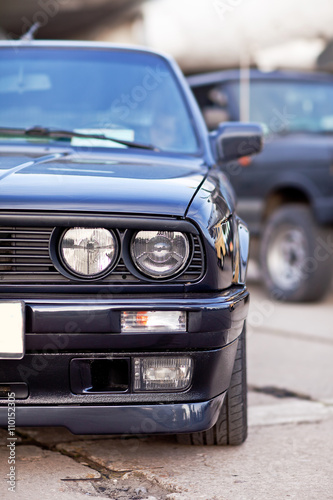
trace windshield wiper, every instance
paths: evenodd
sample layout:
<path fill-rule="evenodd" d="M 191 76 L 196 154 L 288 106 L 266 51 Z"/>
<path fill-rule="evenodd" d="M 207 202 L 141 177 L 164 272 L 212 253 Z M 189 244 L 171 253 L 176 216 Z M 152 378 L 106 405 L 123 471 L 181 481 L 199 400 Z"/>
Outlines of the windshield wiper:
<path fill-rule="evenodd" d="M 136 148 L 157 151 L 160 149 L 152 145 L 110 137 L 103 134 L 81 133 L 80 132 L 63 130 L 54 129 L 38 126 L 33 127 L 24 129 L 18 128 L 0 127 L 0 135 L 27 137 L 56 138 L 55 139 L 79 137 L 80 138 L 94 139 L 111 141 L 132 148 Z"/>

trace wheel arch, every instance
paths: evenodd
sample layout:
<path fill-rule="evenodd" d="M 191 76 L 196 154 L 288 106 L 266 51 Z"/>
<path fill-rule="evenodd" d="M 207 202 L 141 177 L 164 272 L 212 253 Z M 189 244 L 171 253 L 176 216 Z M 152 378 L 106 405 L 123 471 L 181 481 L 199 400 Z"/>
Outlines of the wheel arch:
<path fill-rule="evenodd" d="M 263 212 L 262 215 L 262 223 L 265 223 L 275 210 L 283 205 L 293 203 L 298 204 L 302 203 L 308 206 L 313 210 L 313 205 L 312 196 L 304 186 L 294 185 L 287 184 L 289 185 L 281 185 L 273 190 L 269 192 L 265 199 Z"/>

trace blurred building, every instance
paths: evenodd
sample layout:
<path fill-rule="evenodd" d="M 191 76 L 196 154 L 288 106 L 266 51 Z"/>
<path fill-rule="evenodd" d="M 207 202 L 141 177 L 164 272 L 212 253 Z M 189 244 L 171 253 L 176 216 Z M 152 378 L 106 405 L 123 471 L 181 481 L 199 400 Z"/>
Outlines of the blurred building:
<path fill-rule="evenodd" d="M 145 45 L 172 54 L 185 72 L 207 71 L 247 64 L 267 70 L 278 68 L 316 69 L 318 57 L 321 69 L 333 69 L 333 50 L 328 48 L 333 37 L 333 5 L 332 0 L 318 0 L 314 3 L 306 0 L 280 0 L 276 2 L 259 0 L 74 0 L 0 0 L 0 24 L 7 36 L 18 37 L 35 21 L 42 23 L 36 38 L 57 38 L 98 40 Z"/>
<path fill-rule="evenodd" d="M 0 0 L 0 38 L 2 32 L 8 38 L 18 38 L 28 30 L 37 21 L 41 25 L 35 38 L 60 39 L 99 39 L 105 25 L 111 31 L 117 31 L 120 26 L 124 33 L 123 37 L 127 40 L 132 38 L 131 32 L 133 23 L 141 14 L 140 7 L 143 1 L 137 0 L 9 0 Z"/>
<path fill-rule="evenodd" d="M 312 2 L 305 0 L 281 0 L 277 2 L 261 0 L 160 0 L 143 5 L 146 43 L 155 48 L 172 53 L 187 73 L 199 70 L 212 70 L 238 66 L 240 62 L 247 62 L 251 65 L 260 67 L 267 70 L 278 67 L 291 67 L 301 69 L 315 69 L 317 58 L 333 35 L 333 26 L 332 22 L 333 6 L 332 0 L 319 0 Z"/>

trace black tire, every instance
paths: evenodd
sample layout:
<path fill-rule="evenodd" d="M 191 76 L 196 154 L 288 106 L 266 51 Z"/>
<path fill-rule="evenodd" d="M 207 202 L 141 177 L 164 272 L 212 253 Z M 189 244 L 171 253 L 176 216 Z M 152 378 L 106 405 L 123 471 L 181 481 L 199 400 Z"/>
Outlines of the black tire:
<path fill-rule="evenodd" d="M 260 247 L 260 265 L 264 283 L 271 296 L 276 299 L 294 302 L 316 301 L 321 299 L 328 291 L 332 281 L 333 263 L 332 254 L 324 244 L 328 242 L 329 230 L 318 226 L 309 207 L 302 204 L 287 204 L 274 211 L 265 224 Z"/>
<path fill-rule="evenodd" d="M 215 425 L 210 429 L 206 431 L 188 434 L 181 434 L 177 435 L 177 440 L 180 444 L 197 445 L 239 445 L 243 443 L 247 436 L 247 388 L 246 365 L 246 327 L 244 326 L 242 333 L 238 340 L 238 346 L 231 379 L 230 385 L 224 400 L 219 417 Z"/>

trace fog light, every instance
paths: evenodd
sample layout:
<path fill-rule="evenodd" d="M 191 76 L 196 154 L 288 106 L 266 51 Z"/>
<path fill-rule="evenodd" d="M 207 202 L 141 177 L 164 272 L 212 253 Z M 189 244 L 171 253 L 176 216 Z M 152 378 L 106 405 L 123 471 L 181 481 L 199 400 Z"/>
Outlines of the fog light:
<path fill-rule="evenodd" d="M 186 331 L 186 313 L 182 311 L 125 311 L 121 313 L 121 332 L 182 332 Z"/>
<path fill-rule="evenodd" d="M 179 391 L 188 388 L 191 382 L 193 369 L 193 363 L 191 358 L 187 357 L 149 357 L 145 358 L 134 358 L 134 391 L 138 392 L 147 391 Z"/>

